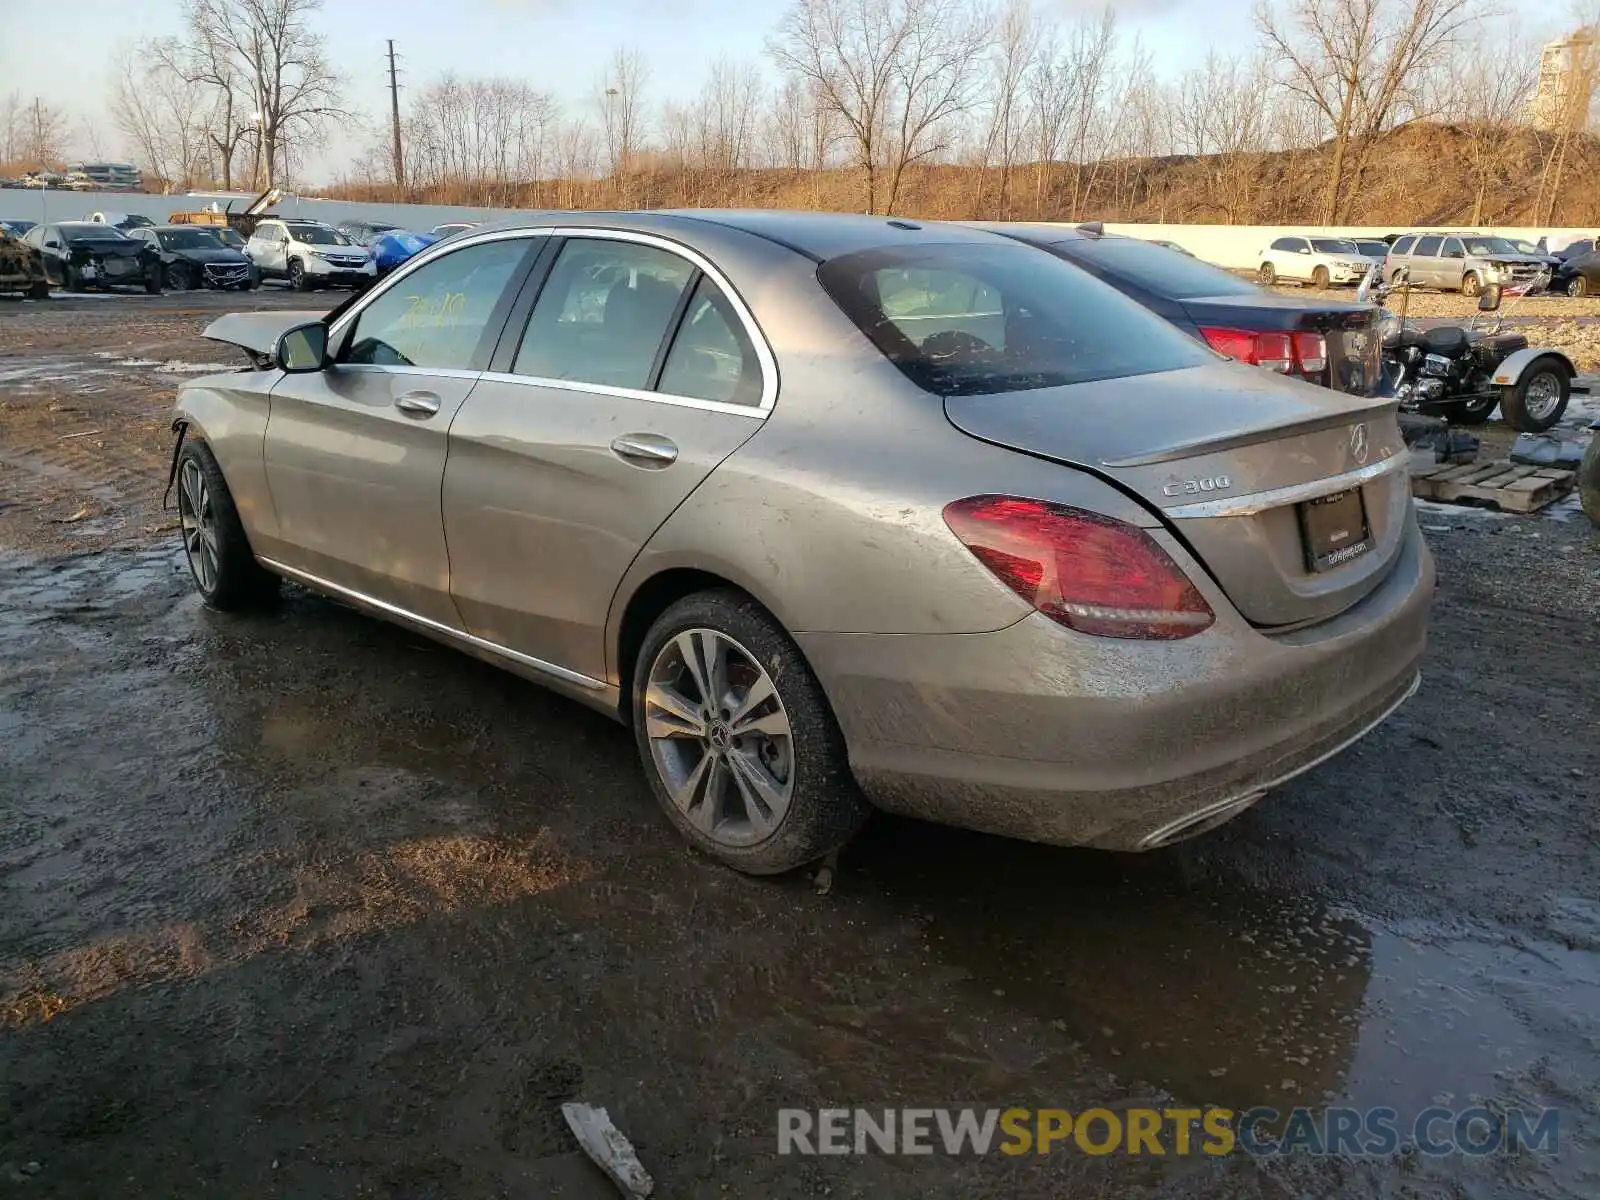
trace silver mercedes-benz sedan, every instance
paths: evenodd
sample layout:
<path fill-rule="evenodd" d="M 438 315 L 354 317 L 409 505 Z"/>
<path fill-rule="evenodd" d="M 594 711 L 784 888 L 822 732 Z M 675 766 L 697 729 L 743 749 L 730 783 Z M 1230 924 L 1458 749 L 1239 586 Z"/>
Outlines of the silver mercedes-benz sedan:
<path fill-rule="evenodd" d="M 763 212 L 538 215 L 464 232 L 421 253 L 377 287 L 328 314 L 266 313 L 220 318 L 207 335 L 245 348 L 255 369 L 192 381 L 176 399 L 178 501 L 188 562 L 204 599 L 225 611 L 268 601 L 287 577 L 532 678 L 628 723 L 660 806 L 689 842 L 741 871 L 782 872 L 829 852 L 850 837 L 873 807 L 1030 839 L 1129 850 L 1159 847 L 1218 824 L 1370 731 L 1416 689 L 1434 573 L 1415 518 L 1394 406 L 1280 377 L 1221 357 L 1071 264 L 986 231 L 875 217 Z"/>

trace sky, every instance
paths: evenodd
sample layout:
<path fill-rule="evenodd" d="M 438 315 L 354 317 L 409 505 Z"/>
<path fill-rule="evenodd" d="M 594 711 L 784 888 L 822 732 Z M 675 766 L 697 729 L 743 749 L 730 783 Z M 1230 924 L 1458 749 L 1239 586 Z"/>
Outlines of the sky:
<path fill-rule="evenodd" d="M 448 0 L 326 0 L 318 20 L 335 63 L 347 80 L 347 103 L 376 121 L 387 113 L 385 39 L 393 37 L 401 58 L 402 84 L 424 85 L 443 73 L 524 77 L 570 106 L 591 102 L 595 84 L 613 50 L 622 44 L 638 48 L 649 65 L 648 97 L 653 101 L 684 100 L 698 91 L 710 63 L 722 53 L 767 64 L 764 43 L 787 7 L 787 0 Z M 70 0 L 70 20 L 73 36 L 72 70 L 63 70 L 60 55 L 41 55 L 32 39 L 15 35 L 38 0 L 0 0 L 0 91 L 37 95 L 72 112 L 75 131 L 83 120 L 99 127 L 100 152 L 112 157 L 125 150 L 103 107 L 110 65 L 95 61 L 103 48 L 107 61 L 118 43 L 180 32 L 179 0 Z M 1209 50 L 1241 54 L 1253 45 L 1253 0 L 1136 0 L 1114 4 L 1125 31 L 1137 32 L 1162 76 L 1173 75 L 1203 62 Z M 336 173 L 341 159 L 368 146 L 370 136 L 350 130 L 335 134 L 307 166 L 311 177 L 325 180 Z M 1565 28 L 1571 0 L 1518 0 L 1521 19 L 1544 30 Z M 1041 0 L 1041 9 L 1067 15 L 1100 8 L 1098 0 Z M 73 149 L 85 156 L 94 149 L 80 133 Z"/>

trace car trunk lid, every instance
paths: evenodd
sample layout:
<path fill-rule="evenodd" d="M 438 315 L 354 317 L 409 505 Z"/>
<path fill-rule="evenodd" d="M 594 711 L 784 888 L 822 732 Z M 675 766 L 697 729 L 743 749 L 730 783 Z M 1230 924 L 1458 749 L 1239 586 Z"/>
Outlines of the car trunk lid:
<path fill-rule="evenodd" d="M 1392 401 L 1349 396 L 1232 362 L 1182 370 L 1011 393 L 946 397 L 946 413 L 956 428 L 981 440 L 1092 471 L 1140 498 L 1188 545 L 1246 619 L 1260 626 L 1300 625 L 1330 618 L 1359 600 L 1380 583 L 1399 552 L 1410 504 L 1404 447 Z M 1334 504 L 1319 503 L 1335 493 L 1344 497 Z"/>

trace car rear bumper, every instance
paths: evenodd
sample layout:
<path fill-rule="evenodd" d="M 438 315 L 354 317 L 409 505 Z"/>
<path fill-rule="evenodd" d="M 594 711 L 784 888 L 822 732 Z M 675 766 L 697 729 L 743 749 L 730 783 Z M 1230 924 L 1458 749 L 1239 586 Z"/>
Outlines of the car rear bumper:
<path fill-rule="evenodd" d="M 1128 850 L 1152 849 L 1212 827 L 1252 805 L 1263 792 L 1330 757 L 1378 724 L 1416 689 L 1434 581 L 1432 558 L 1412 520 L 1398 559 L 1383 583 L 1353 608 L 1315 627 L 1278 635 L 1262 634 L 1213 598 L 1219 622 L 1204 634 L 1178 642 L 1153 643 L 1084 637 L 1035 615 L 994 634 L 917 636 L 808 634 L 798 637 L 838 714 L 856 775 L 869 799 L 886 810 L 1030 840 Z"/>

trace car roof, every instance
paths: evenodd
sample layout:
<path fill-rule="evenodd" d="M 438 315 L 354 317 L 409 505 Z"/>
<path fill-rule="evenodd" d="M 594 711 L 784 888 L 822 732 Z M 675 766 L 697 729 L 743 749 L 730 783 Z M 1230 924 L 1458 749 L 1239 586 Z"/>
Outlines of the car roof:
<path fill-rule="evenodd" d="M 690 237 L 724 230 L 753 235 L 819 262 L 848 253 L 899 244 L 993 243 L 994 234 L 959 225 L 886 216 L 808 211 L 689 209 L 634 212 L 539 212 L 478 226 L 478 232 L 547 227 L 553 223 L 565 226 L 628 229 L 670 237 Z"/>

